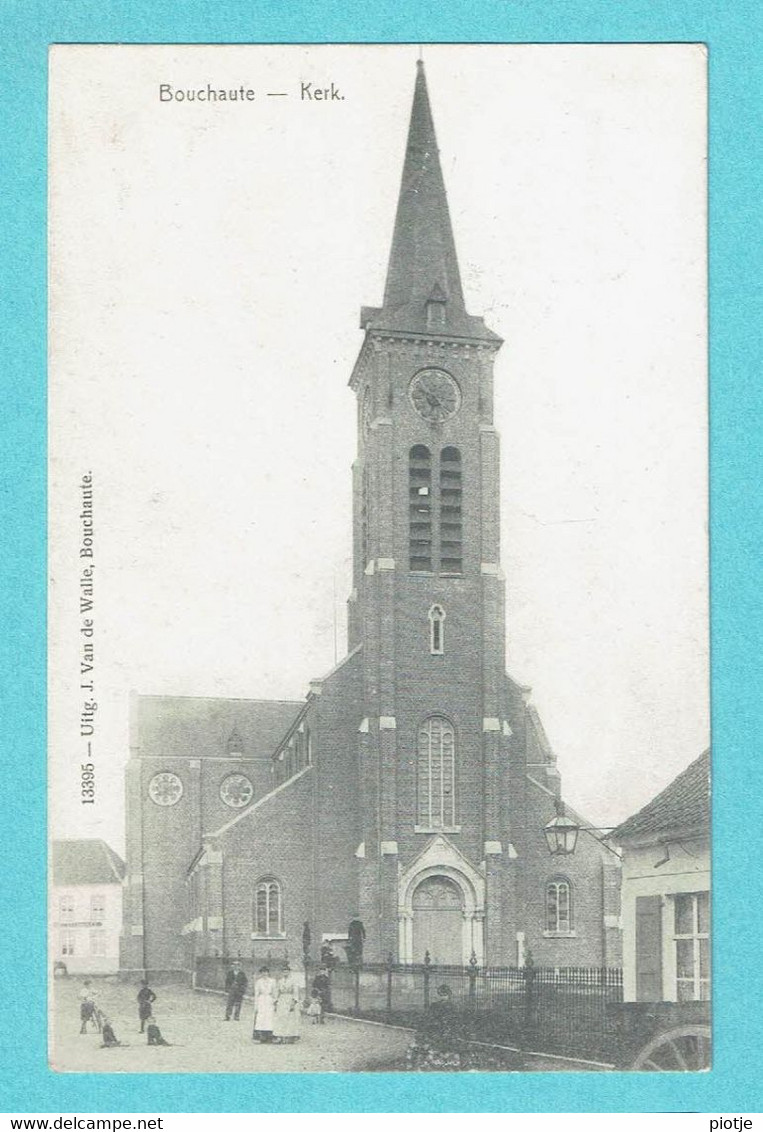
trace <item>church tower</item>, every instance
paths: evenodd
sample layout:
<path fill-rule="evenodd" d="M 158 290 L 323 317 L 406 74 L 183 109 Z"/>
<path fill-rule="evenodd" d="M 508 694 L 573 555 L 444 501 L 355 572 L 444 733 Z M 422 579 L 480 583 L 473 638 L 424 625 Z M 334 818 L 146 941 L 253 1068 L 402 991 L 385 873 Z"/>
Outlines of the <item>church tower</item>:
<path fill-rule="evenodd" d="M 357 399 L 358 450 L 354 466 L 354 575 L 348 615 L 349 653 L 328 675 L 312 682 L 305 702 L 135 696 L 127 786 L 127 881 L 122 965 L 125 971 L 194 972 L 201 978 L 226 957 L 245 957 L 252 967 L 334 944 L 340 960 L 351 922 L 361 921 L 365 935 L 364 960 L 433 965 L 522 965 L 530 951 L 539 966 L 603 965 L 618 953 L 618 859 L 594 837 L 581 838 L 573 858 L 550 858 L 542 830 L 555 815 L 560 786 L 555 757 L 528 692 L 505 672 L 505 591 L 499 556 L 499 439 L 493 420 L 493 365 L 502 340 L 466 309 L 423 67 L 419 63 L 383 304 L 361 310 L 364 339 L 350 383 Z"/>
<path fill-rule="evenodd" d="M 354 466 L 354 586 L 349 605 L 349 649 L 362 645 L 364 709 L 359 766 L 363 821 L 359 908 L 373 951 L 420 963 L 427 949 L 433 961 L 458 963 L 486 957 L 485 907 L 491 907 L 490 931 L 495 931 L 505 900 L 492 886 L 505 887 L 501 859 L 508 850 L 507 771 L 510 728 L 505 719 L 505 594 L 499 559 L 499 438 L 493 423 L 493 363 L 502 340 L 466 309 L 423 65 L 419 62 L 383 305 L 361 310 L 365 338 L 350 383 L 357 396 L 358 456 Z"/>

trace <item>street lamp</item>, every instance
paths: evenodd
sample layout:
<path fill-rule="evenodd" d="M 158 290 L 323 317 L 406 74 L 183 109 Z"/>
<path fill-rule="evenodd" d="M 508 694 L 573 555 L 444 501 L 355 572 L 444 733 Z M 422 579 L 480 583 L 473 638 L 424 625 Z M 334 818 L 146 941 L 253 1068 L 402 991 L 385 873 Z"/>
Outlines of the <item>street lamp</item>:
<path fill-rule="evenodd" d="M 555 799 L 556 816 L 542 828 L 551 856 L 564 855 L 570 855 L 575 852 L 579 833 L 583 832 L 589 835 L 611 853 L 619 858 L 619 852 L 608 843 L 606 839 L 596 836 L 597 832 L 606 834 L 615 827 L 604 827 L 598 828 L 580 824 L 566 815 L 564 804 L 561 799 Z"/>
<path fill-rule="evenodd" d="M 569 855 L 575 852 L 580 826 L 571 819 L 566 816 L 563 803 L 560 799 L 556 799 L 556 815 L 543 829 L 543 830 L 551 856 L 562 855 Z"/>

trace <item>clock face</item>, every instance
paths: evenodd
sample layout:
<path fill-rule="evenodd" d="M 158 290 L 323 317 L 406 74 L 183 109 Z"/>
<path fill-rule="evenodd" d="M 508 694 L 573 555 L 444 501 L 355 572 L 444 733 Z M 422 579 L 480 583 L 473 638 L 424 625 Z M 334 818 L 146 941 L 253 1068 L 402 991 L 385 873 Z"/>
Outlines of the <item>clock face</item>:
<path fill-rule="evenodd" d="M 149 783 L 148 792 L 152 801 L 159 806 L 172 806 L 179 801 L 183 793 L 183 783 L 176 774 L 169 772 L 162 772 L 155 775 Z"/>
<path fill-rule="evenodd" d="M 245 807 L 253 796 L 253 788 L 251 782 L 245 775 L 237 773 L 225 778 L 220 787 L 220 796 L 223 802 L 230 807 L 236 809 Z"/>
<path fill-rule="evenodd" d="M 410 400 L 418 413 L 423 419 L 433 423 L 440 423 L 455 415 L 459 410 L 461 402 L 461 392 L 455 380 L 445 371 L 434 368 L 419 371 L 412 380 L 409 389 Z"/>

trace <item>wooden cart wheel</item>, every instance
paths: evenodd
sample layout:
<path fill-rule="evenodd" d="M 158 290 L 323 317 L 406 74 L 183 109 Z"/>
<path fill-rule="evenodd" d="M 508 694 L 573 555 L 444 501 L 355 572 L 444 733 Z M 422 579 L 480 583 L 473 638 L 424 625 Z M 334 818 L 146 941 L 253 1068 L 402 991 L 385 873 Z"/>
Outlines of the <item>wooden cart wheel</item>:
<path fill-rule="evenodd" d="M 689 1024 L 666 1031 L 652 1039 L 637 1055 L 631 1066 L 633 1070 L 682 1072 L 707 1070 L 710 1066 L 711 1034 L 709 1025 Z"/>

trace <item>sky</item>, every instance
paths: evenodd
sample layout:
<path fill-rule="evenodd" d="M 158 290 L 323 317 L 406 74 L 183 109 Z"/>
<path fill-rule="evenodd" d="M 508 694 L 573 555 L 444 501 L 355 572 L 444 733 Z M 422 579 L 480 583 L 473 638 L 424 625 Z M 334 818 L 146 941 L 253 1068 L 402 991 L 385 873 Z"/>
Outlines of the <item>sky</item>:
<path fill-rule="evenodd" d="M 121 851 L 128 693 L 296 699 L 344 653 L 344 600 L 350 589 L 351 465 L 356 449 L 354 396 L 346 385 L 362 340 L 358 308 L 381 303 L 419 49 L 397 46 L 54 47 L 51 56 L 50 235 L 50 826 L 55 836 L 102 836 Z M 424 59 L 467 306 L 506 340 L 496 364 L 496 417 L 502 444 L 502 563 L 507 576 L 507 668 L 531 693 L 558 759 L 566 799 L 598 826 L 614 825 L 649 800 L 708 745 L 705 93 L 706 57 L 699 45 L 425 46 Z M 83 737 L 81 566 L 93 565 L 95 735 Z M 246 88 L 255 98 L 238 102 L 160 101 L 161 85 L 177 90 Z M 82 559 L 81 477 L 93 473 L 94 558 Z M 81 772 L 90 738 L 96 801 L 82 803 Z M 301 98 L 302 83 L 341 93 L 342 98 Z"/>

